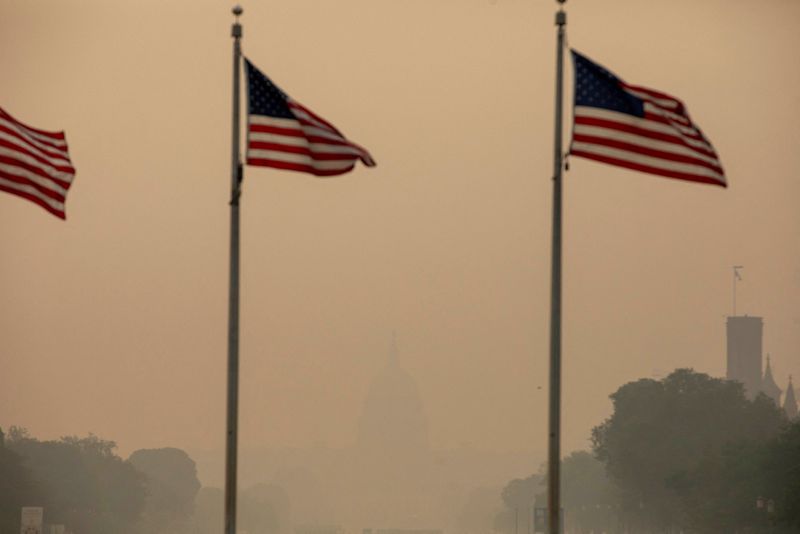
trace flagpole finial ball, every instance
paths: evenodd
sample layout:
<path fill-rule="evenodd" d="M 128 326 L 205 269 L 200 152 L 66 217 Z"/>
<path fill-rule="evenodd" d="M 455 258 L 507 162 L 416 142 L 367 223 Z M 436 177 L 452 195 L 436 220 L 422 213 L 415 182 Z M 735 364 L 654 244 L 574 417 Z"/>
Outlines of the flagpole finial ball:
<path fill-rule="evenodd" d="M 232 9 L 232 13 L 237 17 L 243 14 L 243 9 L 240 5 L 236 4 Z"/>

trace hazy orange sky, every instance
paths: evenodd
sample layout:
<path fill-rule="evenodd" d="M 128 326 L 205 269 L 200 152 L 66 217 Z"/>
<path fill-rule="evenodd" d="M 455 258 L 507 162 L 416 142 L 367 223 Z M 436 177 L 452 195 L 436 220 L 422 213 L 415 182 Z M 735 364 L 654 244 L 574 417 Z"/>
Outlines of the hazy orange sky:
<path fill-rule="evenodd" d="M 546 433 L 555 2 L 527 0 L 294 0 L 244 3 L 244 53 L 290 94 L 325 117 L 372 153 L 379 165 L 330 180 L 260 168 L 246 168 L 243 201 L 241 447 L 326 444 L 340 448 L 354 442 L 357 418 L 371 378 L 384 364 L 393 329 L 397 331 L 402 365 L 417 378 L 437 449 L 469 443 L 481 449 L 545 451 Z M 117 441 L 123 454 L 144 446 L 222 450 L 224 440 L 230 133 L 230 2 L 215 1 L 111 1 L 1 0 L 0 5 L 0 106 L 36 128 L 65 129 L 77 175 L 67 201 L 66 223 L 18 197 L 0 194 L 0 426 L 23 425 L 41 439 L 90 432 Z M 565 181 L 564 336 L 564 451 L 587 447 L 590 429 L 610 413 L 608 395 L 625 382 L 687 366 L 722 377 L 725 370 L 725 316 L 731 313 L 731 265 L 744 265 L 738 311 L 765 317 L 764 347 L 782 389 L 792 372 L 800 382 L 800 74 L 800 3 L 793 0 L 572 1 L 568 3 L 568 42 L 626 80 L 677 95 L 717 148 L 731 184 L 727 190 L 659 178 L 574 158 Z"/>

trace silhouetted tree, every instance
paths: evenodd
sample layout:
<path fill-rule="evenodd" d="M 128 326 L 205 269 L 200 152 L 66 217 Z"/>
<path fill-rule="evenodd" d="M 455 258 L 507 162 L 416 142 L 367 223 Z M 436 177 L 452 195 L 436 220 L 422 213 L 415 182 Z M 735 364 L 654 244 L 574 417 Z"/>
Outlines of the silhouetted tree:
<path fill-rule="evenodd" d="M 22 457 L 5 447 L 5 441 L 2 429 L 0 429 L 0 532 L 17 532 L 20 527 L 20 520 L 21 506 L 34 506 L 40 504 L 42 496 L 39 488 L 32 480 L 30 471 L 23 463 Z"/>
<path fill-rule="evenodd" d="M 766 446 L 762 461 L 764 480 L 762 497 L 768 500 L 773 500 L 775 505 L 774 518 L 767 517 L 768 521 L 773 520 L 776 524 L 784 526 L 794 532 L 800 531 L 800 420 L 795 419 L 781 434 Z"/>
<path fill-rule="evenodd" d="M 561 500 L 567 519 L 572 531 L 577 533 L 602 532 L 611 532 L 617 525 L 618 490 L 609 479 L 606 473 L 604 464 L 587 451 L 575 451 L 561 461 Z M 546 501 L 543 493 L 540 500 Z"/>
<path fill-rule="evenodd" d="M 544 479 L 542 474 L 535 474 L 523 479 L 512 479 L 504 488 L 501 494 L 501 498 L 506 507 L 511 509 L 526 506 L 531 507 L 534 503 L 537 496 L 541 491 L 541 485 Z"/>
<path fill-rule="evenodd" d="M 627 527 L 639 531 L 676 528 L 713 532 L 727 532 L 755 521 L 752 513 L 759 488 L 757 469 L 758 463 L 753 456 L 761 443 L 777 435 L 786 418 L 775 404 L 762 396 L 753 401 L 747 399 L 741 384 L 714 378 L 682 368 L 660 381 L 645 379 L 626 384 L 611 395 L 614 406 L 613 415 L 593 430 L 593 445 L 597 457 L 605 463 L 609 475 L 620 489 L 621 513 Z"/>
<path fill-rule="evenodd" d="M 159 449 L 143 449 L 133 452 L 128 461 L 144 474 L 146 480 L 147 496 L 143 518 L 147 532 L 176 531 L 190 530 L 189 521 L 193 514 L 195 498 L 200 487 L 195 463 L 186 452 L 175 448 L 163 448 Z"/>
<path fill-rule="evenodd" d="M 619 499 L 618 490 L 606 474 L 604 464 L 586 451 L 575 451 L 561 461 L 561 505 L 565 513 L 565 521 L 569 524 L 571 532 L 579 533 L 602 532 L 616 532 Z M 547 484 L 546 465 L 541 465 L 539 473 L 525 479 L 515 479 L 508 483 L 502 493 L 502 499 L 506 507 L 505 511 L 495 516 L 495 530 L 512 533 L 516 530 L 521 534 L 527 533 L 534 507 L 545 508 L 547 504 Z"/>
<path fill-rule="evenodd" d="M 543 476 L 540 472 L 523 479 L 514 479 L 507 483 L 501 493 L 501 499 L 505 508 L 494 517 L 494 530 L 514 534 L 527 532 L 529 524 L 532 520 L 533 510 L 536 506 L 543 506 L 542 488 Z"/>
<path fill-rule="evenodd" d="M 85 438 L 65 437 L 58 441 L 40 441 L 30 437 L 24 429 L 11 427 L 6 445 L 21 456 L 33 479 L 41 488 L 40 505 L 45 507 L 49 522 L 66 524 L 71 530 L 85 534 L 104 534 L 110 532 L 123 534 L 136 532 L 145 496 L 143 478 L 134 467 L 114 454 L 115 444 L 92 435 Z"/>

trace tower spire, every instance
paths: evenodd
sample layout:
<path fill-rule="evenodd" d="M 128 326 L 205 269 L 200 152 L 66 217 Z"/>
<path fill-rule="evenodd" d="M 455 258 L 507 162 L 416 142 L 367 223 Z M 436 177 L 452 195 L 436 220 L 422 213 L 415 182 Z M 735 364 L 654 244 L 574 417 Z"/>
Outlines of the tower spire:
<path fill-rule="evenodd" d="M 772 372 L 771 365 L 770 355 L 767 353 L 767 362 L 761 385 L 761 391 L 768 396 L 773 399 L 777 406 L 780 406 L 780 399 L 782 391 L 776 383 Z"/>
<path fill-rule="evenodd" d="M 795 419 L 798 415 L 798 408 L 793 386 L 792 380 L 792 376 L 790 374 L 789 379 L 789 384 L 786 393 L 783 407 L 789 419 L 791 420 Z"/>

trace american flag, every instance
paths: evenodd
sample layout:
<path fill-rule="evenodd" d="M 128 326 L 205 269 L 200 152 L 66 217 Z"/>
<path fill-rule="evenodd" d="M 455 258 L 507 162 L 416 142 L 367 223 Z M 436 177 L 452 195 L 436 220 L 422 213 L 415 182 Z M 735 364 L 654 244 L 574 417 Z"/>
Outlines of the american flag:
<path fill-rule="evenodd" d="M 0 107 L 0 190 L 22 197 L 39 205 L 61 219 L 65 219 L 65 197 L 74 177 L 75 171 L 70 160 L 64 132 L 49 132 L 30 127 L 18 121 Z"/>
<path fill-rule="evenodd" d="M 724 171 L 714 148 L 696 125 L 692 122 L 682 101 L 662 92 L 626 83 L 612 73 L 573 50 L 572 55 L 575 68 L 575 80 L 573 137 L 569 154 L 657 175 L 684 180 L 726 186 Z"/>
<path fill-rule="evenodd" d="M 250 62 L 246 60 L 249 102 L 248 119 L 248 133 L 246 161 L 248 165 L 272 167 L 310 173 L 319 176 L 331 176 L 345 173 L 353 169 L 358 159 L 368 166 L 374 166 L 375 162 L 366 150 L 348 140 L 331 124 L 284 93 Z"/>

